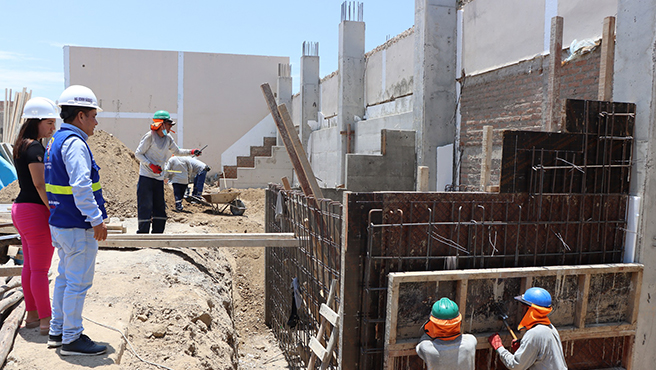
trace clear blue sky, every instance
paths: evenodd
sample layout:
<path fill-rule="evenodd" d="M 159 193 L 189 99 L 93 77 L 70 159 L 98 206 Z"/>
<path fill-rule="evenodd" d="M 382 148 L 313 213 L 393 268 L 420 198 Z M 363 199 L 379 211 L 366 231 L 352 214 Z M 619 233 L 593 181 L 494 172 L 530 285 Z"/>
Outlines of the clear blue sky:
<path fill-rule="evenodd" d="M 300 59 L 303 41 L 318 42 L 322 77 L 337 69 L 338 30 L 341 14 L 341 0 L 286 0 L 276 1 L 250 0 L 216 1 L 90 0 L 84 1 L 0 0 L 0 100 L 4 100 L 4 88 L 17 90 L 26 87 L 33 91 L 33 96 L 43 96 L 56 100 L 64 87 L 63 45 L 118 48 L 283 56 L 288 56 L 292 65 L 294 92 L 298 91 Z M 364 2 L 364 21 L 366 25 L 366 52 L 414 25 L 414 0 L 373 0 Z"/>

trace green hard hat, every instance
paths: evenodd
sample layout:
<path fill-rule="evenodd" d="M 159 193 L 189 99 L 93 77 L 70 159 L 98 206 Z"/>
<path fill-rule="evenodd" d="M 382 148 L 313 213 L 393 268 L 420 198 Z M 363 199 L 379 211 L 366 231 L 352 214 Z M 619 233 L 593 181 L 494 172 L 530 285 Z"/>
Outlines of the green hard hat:
<path fill-rule="evenodd" d="M 432 307 L 431 316 L 443 320 L 450 320 L 458 317 L 459 313 L 459 309 L 457 304 L 448 298 L 444 297 L 434 303 Z"/>
<path fill-rule="evenodd" d="M 162 110 L 160 110 L 154 113 L 153 119 L 159 119 L 166 120 L 170 120 L 170 115 L 168 111 Z"/>

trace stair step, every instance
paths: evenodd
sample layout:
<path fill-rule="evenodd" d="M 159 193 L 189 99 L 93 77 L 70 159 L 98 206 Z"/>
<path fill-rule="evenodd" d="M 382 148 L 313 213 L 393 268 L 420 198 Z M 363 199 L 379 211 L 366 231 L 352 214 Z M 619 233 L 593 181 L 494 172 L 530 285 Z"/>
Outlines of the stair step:
<path fill-rule="evenodd" d="M 225 165 L 223 168 L 223 177 L 232 179 L 236 179 L 237 177 L 237 170 L 238 166 L 234 165 Z"/>
<path fill-rule="evenodd" d="M 264 137 L 263 140 L 263 144 L 265 147 L 269 147 L 276 146 L 277 142 L 277 141 L 276 137 Z"/>
<path fill-rule="evenodd" d="M 253 157 L 249 156 L 238 156 L 237 159 L 237 167 L 245 167 L 254 168 L 255 166 L 255 161 Z"/>
<path fill-rule="evenodd" d="M 271 147 L 261 146 L 251 146 L 250 149 L 250 154 L 252 157 L 257 156 L 264 157 L 268 157 L 272 155 L 271 152 Z"/>

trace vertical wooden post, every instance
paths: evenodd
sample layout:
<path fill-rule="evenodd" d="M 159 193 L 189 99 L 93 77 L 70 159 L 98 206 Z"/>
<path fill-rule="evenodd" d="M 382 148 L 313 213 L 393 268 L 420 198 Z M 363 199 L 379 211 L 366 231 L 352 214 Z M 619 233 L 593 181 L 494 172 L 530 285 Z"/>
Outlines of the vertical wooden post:
<path fill-rule="evenodd" d="M 482 149 L 481 166 L 480 187 L 482 191 L 486 191 L 486 186 L 490 183 L 491 171 L 492 151 L 493 143 L 492 139 L 493 131 L 492 126 L 487 125 L 483 127 Z"/>
<path fill-rule="evenodd" d="M 546 118 L 544 124 L 545 131 L 552 132 L 560 130 L 560 121 L 561 109 L 559 103 L 560 99 L 560 81 L 562 57 L 563 21 L 562 17 L 557 16 L 551 19 L 551 34 L 550 45 L 549 68 L 548 81 Z"/>
<path fill-rule="evenodd" d="M 417 171 L 417 176 L 416 191 L 419 191 L 424 192 L 429 191 L 429 184 L 428 186 L 429 178 L 429 168 L 426 166 L 418 166 Z"/>
<path fill-rule="evenodd" d="M 601 53 L 599 79 L 598 94 L 598 100 L 603 101 L 611 101 L 612 99 L 613 78 L 614 66 L 615 42 L 615 17 L 609 16 L 604 19 L 602 35 Z"/>
<path fill-rule="evenodd" d="M 585 320 L 587 312 L 589 292 L 590 288 L 591 275 L 587 274 L 578 276 L 578 287 L 576 307 L 575 318 L 574 324 L 577 328 L 582 329 L 585 327 Z"/>

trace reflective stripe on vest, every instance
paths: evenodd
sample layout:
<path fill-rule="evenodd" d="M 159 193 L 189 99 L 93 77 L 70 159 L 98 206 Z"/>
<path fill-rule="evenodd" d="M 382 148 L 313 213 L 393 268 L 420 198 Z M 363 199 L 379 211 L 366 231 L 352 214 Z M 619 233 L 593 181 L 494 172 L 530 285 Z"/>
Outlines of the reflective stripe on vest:
<path fill-rule="evenodd" d="M 71 195 L 73 194 L 72 187 L 70 186 L 62 186 L 50 184 L 46 184 L 46 192 L 53 193 L 51 194 Z M 92 184 L 92 191 L 96 191 L 101 189 L 101 183 L 97 182 Z"/>

